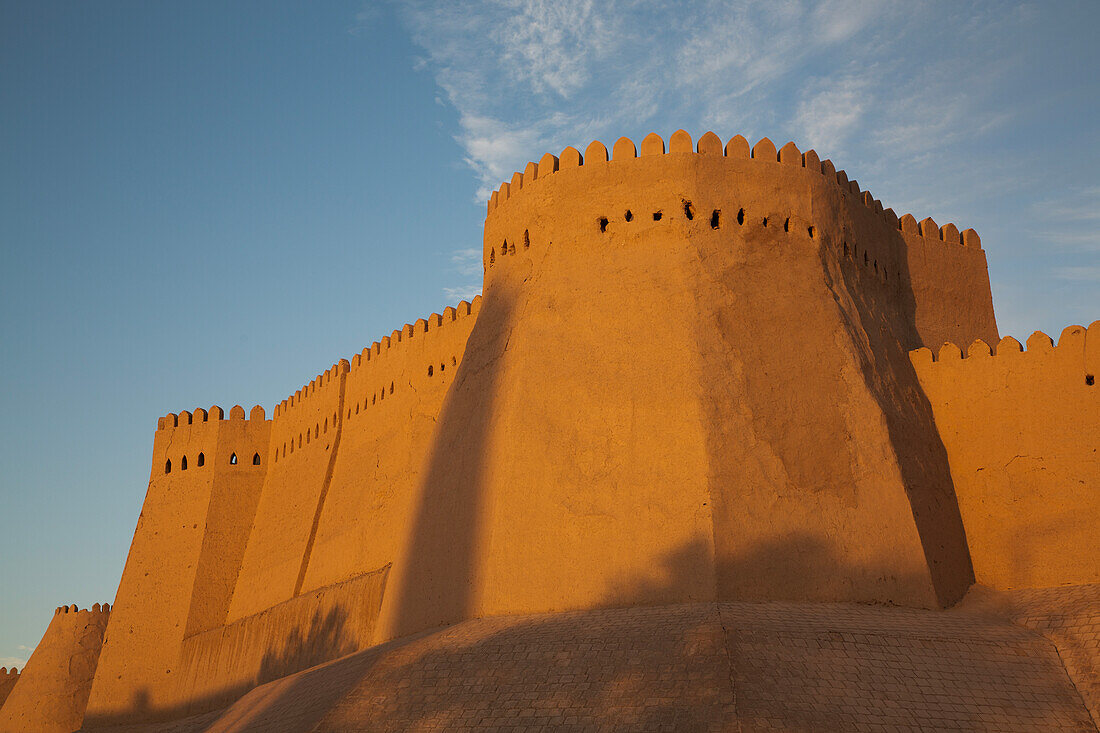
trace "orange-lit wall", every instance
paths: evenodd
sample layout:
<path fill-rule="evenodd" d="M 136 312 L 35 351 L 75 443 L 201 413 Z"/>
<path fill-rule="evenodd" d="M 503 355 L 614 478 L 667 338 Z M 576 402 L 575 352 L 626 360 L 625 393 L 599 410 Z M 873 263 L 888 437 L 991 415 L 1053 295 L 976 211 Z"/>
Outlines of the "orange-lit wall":
<path fill-rule="evenodd" d="M 1072 325 L 1063 331 L 1055 348 L 1049 336 L 1038 332 L 1028 338 L 1026 352 L 1016 340 L 1008 337 L 997 343 L 995 356 L 985 342 L 972 343 L 964 359 L 958 346 L 945 343 L 934 362 L 931 350 L 921 349 L 912 354 L 922 386 L 933 407 L 937 427 L 947 449 L 977 581 L 1001 590 L 1100 582 L 1100 387 L 1100 320 L 1087 328 Z"/>

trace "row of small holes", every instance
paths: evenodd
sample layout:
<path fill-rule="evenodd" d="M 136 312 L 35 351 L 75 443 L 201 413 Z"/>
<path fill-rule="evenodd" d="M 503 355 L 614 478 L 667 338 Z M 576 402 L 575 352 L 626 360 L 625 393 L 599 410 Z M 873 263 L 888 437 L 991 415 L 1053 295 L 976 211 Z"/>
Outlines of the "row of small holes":
<path fill-rule="evenodd" d="M 329 423 L 327 416 L 322 426 L 321 422 L 316 424 L 312 432 L 312 436 L 315 440 L 323 433 L 327 434 Z M 304 441 L 307 446 L 311 441 L 311 431 L 307 428 L 304 434 Z M 297 445 L 300 449 L 303 444 L 303 435 L 301 432 L 297 439 Z M 286 457 L 288 444 L 285 441 L 282 446 L 282 457 Z M 295 442 L 292 438 L 289 444 L 289 452 L 293 454 L 295 447 Z M 335 412 L 332 417 L 332 423 L 334 428 L 337 420 L 337 415 Z M 280 451 L 276 448 L 275 457 L 275 461 L 278 462 L 280 455 Z"/>
<path fill-rule="evenodd" d="M 871 260 L 866 249 L 863 254 L 863 263 L 865 267 L 872 267 L 876 275 L 881 275 L 883 282 L 888 281 L 888 273 L 885 267 L 880 270 L 876 259 Z M 858 256 L 854 248 L 850 249 L 847 241 L 843 241 L 843 253 L 846 259 L 855 256 L 855 260 L 858 264 Z"/>
<path fill-rule="evenodd" d="M 508 243 L 507 239 L 505 239 L 501 247 L 501 256 L 511 255 L 515 255 L 515 245 Z M 523 236 L 523 245 L 524 249 L 530 249 L 530 238 L 529 231 L 525 229 Z M 489 263 L 491 267 L 495 263 L 496 259 L 496 253 L 494 249 L 491 249 Z"/>
<path fill-rule="evenodd" d="M 205 464 L 205 458 L 204 453 L 200 452 L 197 457 L 196 463 L 197 467 L 203 467 Z M 180 461 L 180 470 L 185 472 L 188 468 L 187 457 L 183 455 Z M 172 463 L 170 459 L 166 459 L 164 474 L 169 474 L 172 470 Z M 259 454 L 255 453 L 253 457 L 252 465 L 257 466 L 261 465 L 261 460 Z M 238 465 L 238 462 L 236 453 L 232 453 L 229 460 L 230 465 Z"/>
<path fill-rule="evenodd" d="M 432 377 L 434 373 L 433 365 L 429 365 L 427 369 L 427 376 Z M 439 366 L 440 373 L 444 372 L 446 368 L 445 362 L 441 362 Z M 457 362 L 456 358 L 452 355 L 452 366 L 457 366 Z"/>
<path fill-rule="evenodd" d="M 716 209 L 711 212 L 710 225 L 712 229 L 716 230 L 720 229 L 721 221 L 721 209 Z M 685 200 L 682 202 L 684 215 L 689 221 L 694 219 L 694 207 L 690 201 Z M 610 222 L 607 216 L 598 217 L 597 223 L 602 234 L 606 232 Z M 745 219 L 745 213 L 743 208 L 739 210 L 736 218 L 738 225 L 744 225 Z M 663 217 L 663 211 L 657 211 L 652 214 L 653 221 L 661 221 Z M 632 211 L 626 210 L 624 217 L 625 222 L 632 222 L 634 217 Z M 807 228 L 808 235 L 812 238 L 816 238 L 816 229 L 812 225 Z M 789 232 L 790 219 L 787 218 L 784 223 L 784 231 Z M 769 220 L 766 216 L 762 221 L 763 226 L 767 228 Z"/>
<path fill-rule="evenodd" d="M 378 400 L 384 400 L 386 393 L 386 389 L 384 386 L 378 394 L 374 394 L 364 398 L 362 409 L 365 411 L 368 406 L 376 404 Z M 358 416 L 360 409 L 359 402 L 356 402 L 354 408 L 354 414 Z M 389 387 L 389 394 L 394 394 L 394 384 L 392 381 Z M 351 407 L 348 411 L 348 419 L 352 416 L 353 412 Z"/>

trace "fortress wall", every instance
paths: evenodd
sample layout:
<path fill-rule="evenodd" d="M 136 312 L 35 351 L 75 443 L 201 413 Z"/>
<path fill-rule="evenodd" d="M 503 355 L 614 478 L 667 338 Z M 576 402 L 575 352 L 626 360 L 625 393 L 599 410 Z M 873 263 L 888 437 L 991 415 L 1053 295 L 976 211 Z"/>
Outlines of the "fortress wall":
<path fill-rule="evenodd" d="M 705 135 L 701 154 L 660 151 L 639 157 L 631 140 L 617 142 L 609 163 L 606 149 L 596 142 L 582 155 L 571 149 L 528 166 L 491 199 L 485 230 L 486 296 L 458 374 L 442 408 L 407 555 L 395 564 L 385 607 L 393 609 L 393 635 L 472 616 L 721 597 L 880 601 L 918 605 L 950 604 L 972 580 L 944 457 L 916 477 L 907 444 L 930 453 L 936 449 L 930 413 L 923 413 L 905 346 L 919 342 L 901 232 L 885 211 L 803 162 L 817 156 L 781 154 L 763 140 L 751 158 L 743 139 L 723 148 Z M 921 512 L 951 528 L 925 543 L 913 516 Z M 876 362 L 872 349 L 884 344 L 888 354 Z"/>
<path fill-rule="evenodd" d="M 0 733 L 23 733 L 30 730 L 39 733 L 70 733 L 81 727 L 110 612 L 110 606 L 95 604 L 92 609 L 78 610 L 77 606 L 64 606 L 57 609 L 42 639 L 37 646 L 0 709 Z"/>
<path fill-rule="evenodd" d="M 270 457 L 268 448 L 271 426 L 262 407 L 255 406 L 246 421 L 241 407 L 230 411 L 230 420 L 220 422 L 217 448 L 213 456 L 213 484 L 207 512 L 207 521 L 198 563 L 185 634 L 189 636 L 219 627 L 225 622 L 257 508 Z"/>
<path fill-rule="evenodd" d="M 1026 351 L 1010 336 L 998 342 L 994 356 L 985 341 L 972 343 L 965 358 L 955 344 L 944 344 L 935 358 L 929 349 L 914 350 L 912 358 L 948 453 L 978 582 L 1001 590 L 1100 582 L 1100 545 L 1097 541 L 1097 519 L 1100 509 L 1100 393 L 1100 324 L 1099 320 L 1087 328 L 1072 325 L 1063 331 L 1056 347 L 1047 335 L 1037 332 L 1028 339 Z"/>
<path fill-rule="evenodd" d="M 9 670 L 7 667 L 0 667 L 0 710 L 2 710 L 3 704 L 18 680 L 19 676 L 18 669 L 14 667 Z"/>
<path fill-rule="evenodd" d="M 978 338 L 994 344 L 999 338 L 993 310 L 986 258 L 977 234 L 969 229 L 964 234 L 963 247 L 956 241 L 943 241 L 933 236 L 922 236 L 917 227 L 929 232 L 936 229 L 935 223 L 929 219 L 919 223 L 909 214 L 901 222 L 903 236 L 916 308 L 916 323 L 922 345 L 935 347 L 947 341 L 966 344 Z M 938 229 L 951 239 L 960 236 L 952 224 Z"/>
<path fill-rule="evenodd" d="M 190 715 L 225 706 L 256 686 L 326 662 L 370 646 L 378 616 L 388 567 L 356 577 L 339 584 L 308 592 L 254 615 L 185 639 L 179 665 L 177 697 L 181 702 L 180 713 Z"/>
<path fill-rule="evenodd" d="M 459 370 L 468 336 L 478 315 L 481 297 L 475 297 L 472 304 L 466 301 L 403 327 L 353 357 L 346 381 L 341 448 L 334 465 L 332 481 L 317 529 L 315 542 L 303 589 L 320 588 L 394 562 L 404 545 L 443 401 Z"/>
<path fill-rule="evenodd" d="M 227 618 L 231 622 L 259 612 L 295 596 L 299 589 L 316 517 L 329 481 L 332 463 L 339 444 L 344 385 L 348 364 L 343 359 L 277 406 L 271 428 L 268 468 Z"/>
<path fill-rule="evenodd" d="M 249 424 L 240 405 L 233 408 L 227 421 L 220 406 L 161 417 L 155 437 L 149 486 L 119 587 L 98 670 L 88 702 L 88 717 L 96 720 L 141 719 L 172 703 L 173 675 L 187 627 L 202 628 L 225 602 L 216 588 L 232 575 L 240 556 L 232 543 L 240 541 L 241 528 L 235 527 L 236 517 L 223 516 L 220 511 L 230 505 L 245 511 L 240 522 L 247 522 L 247 511 L 232 494 L 239 489 L 247 495 L 250 485 L 261 479 L 265 466 L 252 466 L 251 455 L 262 448 L 268 425 L 261 410 L 252 413 L 258 425 Z M 215 537 L 226 537 L 227 544 L 222 553 L 211 544 Z M 196 585 L 211 596 L 192 601 Z M 237 465 L 228 464 L 233 451 L 240 451 Z"/>

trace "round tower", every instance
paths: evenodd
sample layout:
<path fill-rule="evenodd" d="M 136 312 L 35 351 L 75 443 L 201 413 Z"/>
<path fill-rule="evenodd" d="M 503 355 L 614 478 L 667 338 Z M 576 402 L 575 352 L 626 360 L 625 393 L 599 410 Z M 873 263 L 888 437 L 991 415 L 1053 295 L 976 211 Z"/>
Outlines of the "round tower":
<path fill-rule="evenodd" d="M 924 607 L 951 605 L 972 581 L 972 571 L 944 451 L 906 351 L 944 336 L 996 338 L 983 251 L 974 232 L 895 215 L 813 152 L 735 137 L 725 144 L 708 132 L 697 145 L 681 130 L 669 142 L 650 134 L 640 146 L 623 137 L 609 151 L 599 142 L 531 163 L 491 196 L 484 226 L 484 303 L 442 414 L 407 559 L 395 568 L 397 632 L 478 615 L 721 599 L 766 599 L 881 602 Z"/>

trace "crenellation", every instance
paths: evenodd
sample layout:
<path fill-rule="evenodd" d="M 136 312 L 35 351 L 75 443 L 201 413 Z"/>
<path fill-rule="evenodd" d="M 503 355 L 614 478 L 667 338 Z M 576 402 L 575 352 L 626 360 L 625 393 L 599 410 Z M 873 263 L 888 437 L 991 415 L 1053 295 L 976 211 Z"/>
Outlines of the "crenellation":
<path fill-rule="evenodd" d="M 763 137 L 752 147 L 752 159 L 770 162 L 778 162 L 778 155 L 774 143 L 767 137 Z"/>
<path fill-rule="evenodd" d="M 598 163 L 605 163 L 609 161 L 608 151 L 605 145 L 599 141 L 592 141 L 586 148 L 583 157 L 583 165 L 592 165 Z"/>
<path fill-rule="evenodd" d="M 655 133 L 650 133 L 642 140 L 640 154 L 643 157 L 656 156 L 665 154 L 665 143 L 663 139 Z"/>
<path fill-rule="evenodd" d="M 778 152 L 778 161 L 783 164 L 802 167 L 804 166 L 802 153 L 793 141 L 785 144 Z"/>
<path fill-rule="evenodd" d="M 726 158 L 737 159 L 748 159 L 752 157 L 750 147 L 747 140 L 744 136 L 737 134 L 728 140 L 724 149 Z"/>

